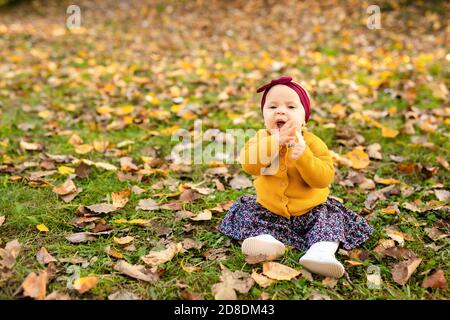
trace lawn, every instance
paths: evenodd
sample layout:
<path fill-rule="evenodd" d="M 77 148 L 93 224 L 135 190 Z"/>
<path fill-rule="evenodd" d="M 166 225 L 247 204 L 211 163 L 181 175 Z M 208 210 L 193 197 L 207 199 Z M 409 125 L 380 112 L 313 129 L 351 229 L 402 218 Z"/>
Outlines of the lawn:
<path fill-rule="evenodd" d="M 80 1 L 81 27 L 68 30 L 66 25 L 68 1 L 15 1 L 0 8 L 0 249 L 0 299 L 48 298 L 101 299 L 124 297 L 147 299 L 215 299 L 218 282 L 227 287 L 226 276 L 249 285 L 242 293 L 229 286 L 227 290 L 242 299 L 448 299 L 450 169 L 448 163 L 450 151 L 449 61 L 447 4 L 438 0 L 414 5 L 381 1 L 381 29 L 369 29 L 366 24 L 368 16 L 364 2 L 232 1 Z M 263 127 L 256 88 L 280 75 L 290 75 L 308 87 L 314 101 L 308 129 L 325 141 L 335 161 L 336 174 L 330 194 L 367 219 L 375 229 L 371 239 L 353 251 L 340 250 L 336 257 L 345 264 L 347 275 L 337 280 L 307 273 L 297 262 L 303 253 L 290 246 L 279 263 L 301 272 L 290 280 L 277 280 L 267 286 L 251 279 L 252 272 L 263 273 L 263 263 L 249 262 L 240 250 L 240 243 L 221 234 L 217 228 L 231 203 L 242 195 L 256 193 L 238 164 L 209 158 L 198 164 L 176 164 L 170 155 L 179 141 L 171 137 L 180 128 L 194 135 L 194 120 L 201 120 L 203 133 L 210 128 L 222 133 L 232 129 L 259 129 Z M 161 249 L 166 258 L 153 263 L 141 258 Z M 133 270 L 142 278 L 127 275 L 120 266 Z M 69 236 L 81 232 L 79 244 Z M 212 142 L 203 140 L 203 151 Z M 86 206 L 104 204 L 102 208 Z"/>

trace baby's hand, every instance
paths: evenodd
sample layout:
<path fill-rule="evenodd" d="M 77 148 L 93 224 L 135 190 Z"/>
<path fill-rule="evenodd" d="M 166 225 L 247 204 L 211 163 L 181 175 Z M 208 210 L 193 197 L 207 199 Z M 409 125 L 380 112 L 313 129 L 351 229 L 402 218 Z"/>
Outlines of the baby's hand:
<path fill-rule="evenodd" d="M 304 152 L 306 148 L 306 144 L 305 142 L 302 134 L 301 131 L 297 131 L 296 134 L 298 141 L 293 147 L 292 151 L 291 152 L 291 157 L 293 160 L 297 160 Z"/>
<path fill-rule="evenodd" d="M 279 129 L 271 130 L 272 134 L 275 134 L 279 136 L 279 145 L 282 146 L 289 144 L 293 144 L 295 141 L 295 136 L 296 129 L 295 122 L 291 120 L 289 120 Z"/>

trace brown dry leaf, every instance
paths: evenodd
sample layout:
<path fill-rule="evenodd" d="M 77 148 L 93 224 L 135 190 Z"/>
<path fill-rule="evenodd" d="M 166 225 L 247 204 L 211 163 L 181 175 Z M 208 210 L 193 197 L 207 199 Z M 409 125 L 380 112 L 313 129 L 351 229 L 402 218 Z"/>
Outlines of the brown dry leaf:
<path fill-rule="evenodd" d="M 383 254 L 384 251 L 389 248 L 395 247 L 395 243 L 394 240 L 390 239 L 380 239 L 377 246 L 375 247 L 374 251 L 378 253 L 379 254 Z"/>
<path fill-rule="evenodd" d="M 112 247 L 108 245 L 105 249 L 105 253 L 108 255 L 117 259 L 123 259 L 124 257 L 122 253 L 118 252 L 118 251 L 111 248 Z"/>
<path fill-rule="evenodd" d="M 308 299 L 311 300 L 331 300 L 331 298 L 326 295 L 322 294 L 318 292 L 312 292 L 309 297 Z"/>
<path fill-rule="evenodd" d="M 430 238 L 434 241 L 441 239 L 442 239 L 449 236 L 450 235 L 443 232 L 441 232 L 437 227 L 434 227 L 430 228 L 425 228 L 424 230 Z"/>
<path fill-rule="evenodd" d="M 181 298 L 184 300 L 204 300 L 204 298 L 202 294 L 198 293 L 191 292 L 186 290 L 183 290 L 181 293 Z"/>
<path fill-rule="evenodd" d="M 209 260 L 218 260 L 216 261 L 222 260 L 227 258 L 227 256 L 226 255 L 229 250 L 230 249 L 222 248 L 219 248 L 215 249 L 211 249 L 201 254 Z"/>
<path fill-rule="evenodd" d="M 10 241 L 5 245 L 5 248 L 0 248 L 0 267 L 3 268 L 12 269 L 12 268 L 16 262 L 16 259 L 20 252 L 21 248 L 21 246 L 17 239 Z"/>
<path fill-rule="evenodd" d="M 124 245 L 128 244 L 134 240 L 134 237 L 130 236 L 127 236 L 123 237 L 114 237 L 113 240 L 116 243 L 120 245 Z"/>
<path fill-rule="evenodd" d="M 424 288 L 440 288 L 444 289 L 448 288 L 448 284 L 443 270 L 439 268 L 436 272 L 431 275 L 426 277 L 423 281 L 421 286 Z"/>
<path fill-rule="evenodd" d="M 338 279 L 331 277 L 326 277 L 322 280 L 322 284 L 326 287 L 330 289 L 334 288 L 338 282 Z"/>
<path fill-rule="evenodd" d="M 300 274 L 300 271 L 294 269 L 279 263 L 275 262 L 265 262 L 263 265 L 263 274 L 274 280 L 290 280 L 296 277 Z"/>
<path fill-rule="evenodd" d="M 71 298 L 67 293 L 63 293 L 58 291 L 53 291 L 52 293 L 48 294 L 45 298 L 45 300 L 71 300 Z"/>
<path fill-rule="evenodd" d="M 129 200 L 129 198 L 131 194 L 131 190 L 127 189 L 126 189 L 119 192 L 114 192 L 111 194 L 112 204 L 117 208 L 123 208 Z"/>
<path fill-rule="evenodd" d="M 367 151 L 370 158 L 378 160 L 382 160 L 382 156 L 380 152 L 379 151 L 381 150 L 381 146 L 379 143 L 375 143 L 373 144 L 372 144 L 367 147 Z"/>
<path fill-rule="evenodd" d="M 160 207 L 153 199 L 149 198 L 147 199 L 143 199 L 139 200 L 139 202 L 136 208 L 136 210 L 140 210 L 151 211 L 160 209 Z"/>
<path fill-rule="evenodd" d="M 212 286 L 212 292 L 214 295 L 215 300 L 236 300 L 237 296 L 235 291 L 242 293 L 247 293 L 254 284 L 254 280 L 248 273 L 240 271 L 231 271 L 221 264 L 222 273 L 220 277 L 221 282 L 217 283 Z"/>
<path fill-rule="evenodd" d="M 440 156 L 439 155 L 436 159 L 438 163 L 442 165 L 446 170 L 450 171 L 450 166 L 447 160 L 444 158 Z"/>
<path fill-rule="evenodd" d="M 55 187 L 51 190 L 55 193 L 59 195 L 66 195 L 77 191 L 77 188 L 73 181 L 71 179 L 67 179 L 63 184 L 57 187 Z"/>
<path fill-rule="evenodd" d="M 135 187 L 134 185 L 131 189 L 131 191 L 136 194 L 141 194 L 145 192 L 146 192 L 146 190 L 141 188 L 140 187 L 135 185 Z"/>
<path fill-rule="evenodd" d="M 434 192 L 439 201 L 443 201 L 445 202 L 450 200 L 450 191 L 446 190 L 434 190 Z"/>
<path fill-rule="evenodd" d="M 111 204 L 106 203 L 102 203 L 100 204 L 96 204 L 88 206 L 85 206 L 85 208 L 89 210 L 91 213 L 98 214 L 105 214 L 113 212 L 117 210 L 118 208 Z"/>
<path fill-rule="evenodd" d="M 113 293 L 108 296 L 108 300 L 140 300 L 142 299 L 138 296 L 128 291 L 124 290 L 120 290 Z"/>
<path fill-rule="evenodd" d="M 115 264 L 114 269 L 130 277 L 144 281 L 149 282 L 155 282 L 159 280 L 159 276 L 157 272 L 152 270 L 147 269 L 142 265 L 132 265 L 127 262 L 124 260 L 120 260 Z"/>
<path fill-rule="evenodd" d="M 93 164 L 98 168 L 100 168 L 110 171 L 117 171 L 117 167 L 111 164 L 103 162 L 97 162 Z"/>
<path fill-rule="evenodd" d="M 411 259 L 416 258 L 416 256 L 414 252 L 409 249 L 401 247 L 391 247 L 393 248 L 384 249 L 386 250 L 382 251 L 382 254 L 398 259 Z"/>
<path fill-rule="evenodd" d="M 133 159 L 130 157 L 121 157 L 120 160 L 121 170 L 124 171 L 135 171 L 139 169 L 133 162 Z"/>
<path fill-rule="evenodd" d="M 251 265 L 260 263 L 262 262 L 275 260 L 279 257 L 277 256 L 269 256 L 261 254 L 260 255 L 252 256 L 246 256 L 245 260 L 246 262 L 247 263 Z"/>
<path fill-rule="evenodd" d="M 68 143 L 74 146 L 76 145 L 80 145 L 84 143 L 83 139 L 76 134 L 74 134 L 69 138 Z"/>
<path fill-rule="evenodd" d="M 208 209 L 212 211 L 212 212 L 221 213 L 225 211 L 228 211 L 233 204 L 235 202 L 232 200 L 230 200 L 223 203 L 221 203 L 217 205 L 213 208 Z"/>
<path fill-rule="evenodd" d="M 38 274 L 37 276 L 35 272 L 30 273 L 23 282 L 22 286 L 24 293 L 24 295 L 38 300 L 43 300 L 46 296 L 46 288 L 48 279 L 48 275 L 46 269 Z"/>
<path fill-rule="evenodd" d="M 75 192 L 60 196 L 62 200 L 66 203 L 68 203 L 72 201 L 78 194 L 82 192 L 83 189 L 81 188 L 77 188 L 77 190 Z"/>
<path fill-rule="evenodd" d="M 3 223 L 5 222 L 6 217 L 4 216 L 0 216 L 0 226 L 4 224 Z"/>
<path fill-rule="evenodd" d="M 165 204 L 159 207 L 162 209 L 168 210 L 177 211 L 182 209 L 183 201 L 180 200 L 176 200 Z"/>
<path fill-rule="evenodd" d="M 72 243 L 82 243 L 96 240 L 96 237 L 90 233 L 86 232 L 80 232 L 78 233 L 74 233 L 67 236 L 66 237 L 67 240 Z"/>
<path fill-rule="evenodd" d="M 181 251 L 183 247 L 181 243 L 172 243 L 168 245 L 168 246 L 165 250 L 159 251 L 150 251 L 150 253 L 140 258 L 147 264 L 153 266 L 157 266 L 160 264 L 170 261 L 175 255 Z"/>
<path fill-rule="evenodd" d="M 50 255 L 45 247 L 41 247 L 41 248 L 36 255 L 36 258 L 38 262 L 44 265 L 49 263 L 51 262 L 55 262 L 57 261 L 54 257 Z"/>
<path fill-rule="evenodd" d="M 73 288 L 79 292 L 81 294 L 82 294 L 90 290 L 94 287 L 95 287 L 99 279 L 95 276 L 88 276 L 86 277 L 82 277 L 78 279 L 76 279 L 73 283 Z"/>
<path fill-rule="evenodd" d="M 204 221 L 211 220 L 212 216 L 212 212 L 209 210 L 206 209 L 202 211 L 194 217 L 189 218 L 194 221 Z"/>
<path fill-rule="evenodd" d="M 20 142 L 20 146 L 23 150 L 34 151 L 39 151 L 43 149 L 43 145 L 39 143 L 33 143 L 22 140 Z"/>
<path fill-rule="evenodd" d="M 399 263 L 395 264 L 391 269 L 392 276 L 394 281 L 399 284 L 402 285 L 406 284 L 410 277 L 412 275 L 419 265 L 421 263 L 422 259 L 418 258 L 412 258 L 414 259 L 409 259 Z"/>
<path fill-rule="evenodd" d="M 269 286 L 276 281 L 265 276 L 261 274 L 258 274 L 254 269 L 251 275 L 251 276 L 260 287 L 265 288 Z"/>
<path fill-rule="evenodd" d="M 175 216 L 177 220 L 180 220 L 193 217 L 195 214 L 193 212 L 185 210 L 181 210 L 176 212 Z"/>
<path fill-rule="evenodd" d="M 396 226 L 387 226 L 386 225 L 385 230 L 388 236 L 389 237 L 395 241 L 401 246 L 405 245 L 404 244 L 404 240 L 406 240 L 410 241 L 414 240 L 411 236 L 404 233 L 400 232 Z"/>
<path fill-rule="evenodd" d="M 252 187 L 253 185 L 252 181 L 247 177 L 243 175 L 237 175 L 239 176 L 235 176 L 229 183 L 232 189 L 242 189 Z"/>
<path fill-rule="evenodd" d="M 203 244 L 203 242 L 199 241 L 189 238 L 185 238 L 182 243 L 184 250 L 188 250 L 194 248 L 198 250 L 199 250 L 202 248 Z"/>
<path fill-rule="evenodd" d="M 202 196 L 191 189 L 186 189 L 188 190 L 183 191 L 178 199 L 182 202 L 190 202 L 200 198 L 202 198 Z"/>

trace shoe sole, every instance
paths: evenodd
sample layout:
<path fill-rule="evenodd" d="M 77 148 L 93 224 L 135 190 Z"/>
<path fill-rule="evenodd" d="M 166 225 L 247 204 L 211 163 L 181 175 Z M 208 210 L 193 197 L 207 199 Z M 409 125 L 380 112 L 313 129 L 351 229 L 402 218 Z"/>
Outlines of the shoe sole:
<path fill-rule="evenodd" d="M 248 256 L 253 256 L 264 255 L 268 257 L 277 257 L 282 256 L 285 252 L 285 246 L 281 243 L 270 242 L 259 239 L 248 238 L 243 241 L 242 246 L 242 253 Z"/>
<path fill-rule="evenodd" d="M 345 271 L 344 267 L 341 263 L 337 261 L 333 262 L 319 262 L 319 261 L 306 258 L 304 259 L 301 258 L 299 261 L 300 264 L 310 271 L 317 274 L 330 277 L 339 278 L 343 276 Z"/>

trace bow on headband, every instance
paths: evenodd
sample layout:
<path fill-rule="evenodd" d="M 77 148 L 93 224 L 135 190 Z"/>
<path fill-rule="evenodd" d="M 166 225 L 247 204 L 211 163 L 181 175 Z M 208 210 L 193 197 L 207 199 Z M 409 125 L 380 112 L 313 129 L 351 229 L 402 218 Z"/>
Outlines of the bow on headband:
<path fill-rule="evenodd" d="M 304 108 L 305 112 L 305 124 L 309 120 L 310 114 L 310 101 L 309 96 L 306 90 L 300 85 L 292 81 L 292 77 L 284 76 L 277 79 L 272 80 L 271 82 L 261 87 L 257 90 L 257 94 L 264 91 L 261 101 L 261 112 L 264 106 L 267 94 L 272 87 L 279 84 L 286 85 L 297 93 Z"/>

